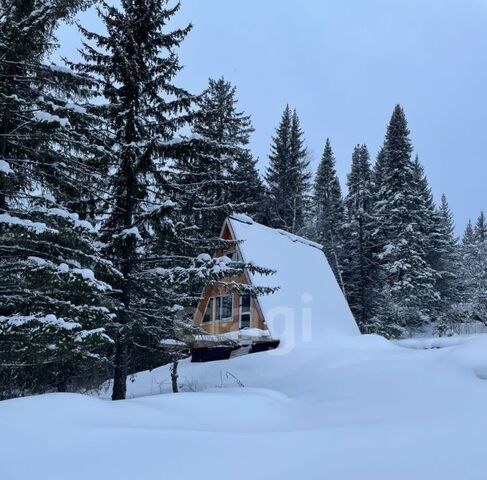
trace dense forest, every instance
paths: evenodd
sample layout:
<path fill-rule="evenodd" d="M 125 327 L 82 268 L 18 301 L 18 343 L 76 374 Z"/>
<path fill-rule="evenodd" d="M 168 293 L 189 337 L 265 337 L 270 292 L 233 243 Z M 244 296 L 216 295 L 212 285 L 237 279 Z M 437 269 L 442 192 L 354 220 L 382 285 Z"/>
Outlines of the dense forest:
<path fill-rule="evenodd" d="M 393 109 L 382 147 L 373 160 L 366 144 L 354 146 L 347 185 L 339 185 L 331 140 L 326 140 L 316 173 L 310 170 L 310 157 L 297 111 L 287 105 L 271 140 L 267 166 L 262 176 L 251 148 L 252 117 L 239 109 L 236 87 L 223 78 L 211 79 L 204 93 L 191 93 L 177 85 L 178 50 L 192 26 L 173 30 L 169 24 L 180 8 L 165 0 L 122 0 L 120 9 L 99 1 L 98 13 L 105 26 L 105 34 L 91 32 L 87 26 L 78 25 L 83 38 L 81 61 L 55 65 L 48 59 L 58 43 L 55 34 L 57 27 L 94 3 L 88 0 L 0 0 L 0 398 L 50 391 L 75 391 L 92 388 L 114 376 L 113 399 L 123 399 L 128 375 L 172 360 L 176 366 L 180 349 L 171 346 L 189 345 L 195 333 L 190 321 L 203 284 L 219 282 L 248 268 L 270 275 L 265 265 L 246 265 L 211 255 L 224 242 L 217 237 L 225 217 L 239 211 L 270 227 L 282 229 L 321 243 L 339 284 L 362 331 L 399 339 L 421 331 L 446 336 L 464 323 L 487 323 L 487 223 L 483 213 L 457 239 L 453 216 L 445 195 L 436 203 L 411 139 L 404 110 L 399 104 Z M 254 295 L 268 295 L 269 289 L 232 284 L 227 287 L 244 290 Z"/>

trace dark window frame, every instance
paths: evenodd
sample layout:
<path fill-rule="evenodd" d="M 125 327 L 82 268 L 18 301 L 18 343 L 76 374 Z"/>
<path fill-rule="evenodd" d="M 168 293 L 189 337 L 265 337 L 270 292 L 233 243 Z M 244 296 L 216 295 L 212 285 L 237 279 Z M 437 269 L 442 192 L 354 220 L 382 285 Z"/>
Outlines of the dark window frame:
<path fill-rule="evenodd" d="M 214 297 L 210 297 L 206 305 L 205 311 L 204 311 L 202 323 L 206 324 L 210 323 L 214 321 Z M 209 319 L 207 320 L 206 321 L 207 313 L 209 313 Z"/>
<path fill-rule="evenodd" d="M 214 311 L 214 321 L 218 323 L 225 323 L 233 321 L 233 317 L 234 297 L 232 293 L 228 295 L 223 295 L 215 296 Z M 227 299 L 229 298 L 231 302 L 230 307 L 230 316 L 224 317 L 222 315 L 222 307 L 223 303 L 221 299 Z"/>
<path fill-rule="evenodd" d="M 244 295 L 240 295 L 239 304 L 239 329 L 252 328 L 253 314 L 253 300 L 251 295 L 247 294 L 242 294 Z M 245 298 L 250 300 L 248 306 L 243 307 L 243 299 Z M 248 320 L 243 320 L 244 316 L 246 319 L 248 316 Z M 248 325 L 243 325 L 246 324 L 248 323 Z"/>

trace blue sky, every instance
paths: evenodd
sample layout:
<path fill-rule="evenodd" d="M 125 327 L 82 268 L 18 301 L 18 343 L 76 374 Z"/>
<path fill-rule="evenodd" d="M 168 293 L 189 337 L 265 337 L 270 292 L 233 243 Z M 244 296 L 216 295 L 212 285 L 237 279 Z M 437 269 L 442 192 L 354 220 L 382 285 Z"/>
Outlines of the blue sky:
<path fill-rule="evenodd" d="M 476 218 L 480 210 L 487 207 L 487 163 L 485 146 L 487 122 L 487 0 L 306 0 L 301 2 L 279 0 L 182 0 L 182 9 L 176 23 L 192 22 L 195 27 L 179 52 L 185 68 L 180 75 L 180 84 L 194 92 L 205 89 L 208 77 L 224 76 L 237 86 L 241 108 L 251 115 L 256 129 L 252 139 L 252 149 L 259 158 L 261 169 L 265 168 L 271 138 L 286 102 L 298 110 L 315 170 L 326 138 L 330 137 L 335 153 L 340 180 L 345 183 L 354 144 L 366 142 L 374 158 L 383 139 L 387 123 L 395 103 L 402 103 L 409 121 L 413 141 L 437 198 L 445 191 L 455 215 L 458 230 L 463 231 L 468 218 Z M 74 56 L 79 45 L 79 37 L 74 27 L 62 27 L 59 33 L 63 55 Z M 85 26 L 98 30 L 99 23 L 94 13 L 90 10 L 79 17 Z"/>

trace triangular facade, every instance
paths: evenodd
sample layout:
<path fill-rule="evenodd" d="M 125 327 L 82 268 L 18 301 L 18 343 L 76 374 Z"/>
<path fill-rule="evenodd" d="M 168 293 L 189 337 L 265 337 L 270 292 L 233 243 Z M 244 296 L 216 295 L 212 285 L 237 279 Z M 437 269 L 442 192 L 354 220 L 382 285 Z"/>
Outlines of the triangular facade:
<path fill-rule="evenodd" d="M 247 272 L 244 277 L 233 280 L 258 286 L 280 287 L 275 293 L 257 298 L 226 292 L 224 288 L 211 286 L 205 288 L 193 322 L 206 331 L 196 348 L 214 348 L 221 338 L 231 339 L 254 350 L 261 350 L 278 346 L 289 348 L 308 345 L 319 345 L 327 335 L 359 335 L 359 330 L 342 292 L 337 283 L 320 245 L 289 233 L 264 226 L 243 215 L 232 215 L 225 221 L 221 234 L 222 239 L 237 241 L 237 245 L 228 251 L 217 253 L 242 261 L 275 270 L 276 274 L 268 276 Z M 197 359 L 201 351 L 192 356 Z"/>

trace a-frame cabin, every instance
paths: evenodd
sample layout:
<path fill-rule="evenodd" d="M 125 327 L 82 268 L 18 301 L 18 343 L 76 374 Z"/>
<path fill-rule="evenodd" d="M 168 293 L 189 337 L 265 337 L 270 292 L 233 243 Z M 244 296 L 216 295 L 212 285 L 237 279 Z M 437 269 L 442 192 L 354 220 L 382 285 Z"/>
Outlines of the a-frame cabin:
<path fill-rule="evenodd" d="M 261 225 L 244 215 L 232 215 L 225 220 L 221 233 L 221 239 L 232 240 L 233 246 L 227 251 L 216 252 L 217 256 L 225 255 L 233 259 L 272 269 L 277 273 L 270 276 L 247 272 L 241 277 L 225 280 L 265 287 L 280 287 L 275 293 L 255 298 L 235 292 L 230 294 L 223 287 L 207 286 L 204 290 L 194 316 L 194 325 L 203 329 L 207 334 L 201 335 L 193 346 L 192 353 L 193 361 L 204 361 L 228 358 L 236 353 L 251 353 L 275 348 L 279 345 L 289 348 L 316 343 L 323 335 L 340 334 L 354 335 L 359 333 L 351 312 L 328 264 L 320 245 L 292 234 Z M 229 347 L 222 345 L 222 340 L 232 340 L 238 347 Z"/>

